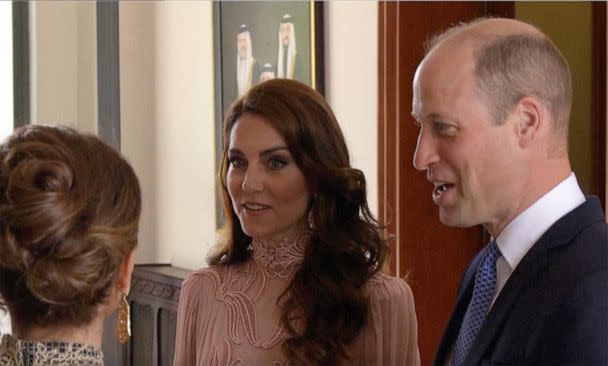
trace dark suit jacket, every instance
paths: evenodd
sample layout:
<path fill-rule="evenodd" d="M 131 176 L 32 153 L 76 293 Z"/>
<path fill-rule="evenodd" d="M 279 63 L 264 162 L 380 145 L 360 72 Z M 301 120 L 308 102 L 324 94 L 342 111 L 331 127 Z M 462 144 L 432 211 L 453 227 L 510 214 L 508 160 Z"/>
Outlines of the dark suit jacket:
<path fill-rule="evenodd" d="M 475 365 L 608 365 L 608 226 L 598 198 L 590 197 L 585 202 L 555 223 L 534 245 L 514 270 L 494 303 L 464 364 Z M 461 282 L 456 306 L 442 339 L 435 360 L 435 365 L 444 365 L 458 335 L 461 323 L 472 294 L 475 274 L 483 249 L 468 266 Z"/>

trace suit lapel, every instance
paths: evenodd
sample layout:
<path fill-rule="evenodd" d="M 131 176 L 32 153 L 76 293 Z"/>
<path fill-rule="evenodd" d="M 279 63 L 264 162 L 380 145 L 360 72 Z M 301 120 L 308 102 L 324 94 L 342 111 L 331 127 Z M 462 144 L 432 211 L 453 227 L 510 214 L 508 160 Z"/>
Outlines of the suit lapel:
<path fill-rule="evenodd" d="M 556 247 L 570 244 L 580 231 L 598 221 L 604 220 L 599 200 L 589 197 L 587 201 L 557 221 L 534 245 L 514 270 L 501 291 L 489 313 L 465 361 L 464 365 L 474 365 L 479 364 L 488 347 L 500 331 L 507 317 L 522 291 L 537 274 L 547 266 L 548 251 Z M 460 327 L 460 323 L 456 325 Z"/>
<path fill-rule="evenodd" d="M 506 319 L 520 295 L 522 290 L 529 284 L 530 279 L 535 277 L 538 272 L 544 269 L 547 263 L 547 252 L 543 245 L 535 245 L 522 260 L 514 271 L 501 291 L 484 322 L 474 343 L 464 363 L 466 365 L 474 365 L 479 364 L 484 353 L 497 334 L 499 333 Z"/>

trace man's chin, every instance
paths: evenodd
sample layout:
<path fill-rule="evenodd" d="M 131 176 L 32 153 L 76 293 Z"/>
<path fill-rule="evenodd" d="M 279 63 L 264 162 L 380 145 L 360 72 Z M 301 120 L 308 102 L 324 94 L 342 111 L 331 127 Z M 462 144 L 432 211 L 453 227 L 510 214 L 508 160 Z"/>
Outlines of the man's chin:
<path fill-rule="evenodd" d="M 453 210 L 447 210 L 443 208 L 439 208 L 439 218 L 442 224 L 451 227 L 466 228 L 471 227 L 477 225 L 474 221 L 467 217 L 460 212 Z"/>

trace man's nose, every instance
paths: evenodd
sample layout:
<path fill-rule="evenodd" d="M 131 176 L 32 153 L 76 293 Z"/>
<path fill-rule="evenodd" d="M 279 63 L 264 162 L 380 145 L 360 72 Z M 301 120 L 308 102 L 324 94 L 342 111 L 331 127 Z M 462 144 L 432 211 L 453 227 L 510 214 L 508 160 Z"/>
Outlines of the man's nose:
<path fill-rule="evenodd" d="M 421 170 L 427 170 L 430 166 L 438 161 L 439 157 L 437 153 L 436 142 L 432 136 L 423 129 L 421 129 L 419 133 L 416 149 L 414 153 L 413 164 L 416 169 Z"/>

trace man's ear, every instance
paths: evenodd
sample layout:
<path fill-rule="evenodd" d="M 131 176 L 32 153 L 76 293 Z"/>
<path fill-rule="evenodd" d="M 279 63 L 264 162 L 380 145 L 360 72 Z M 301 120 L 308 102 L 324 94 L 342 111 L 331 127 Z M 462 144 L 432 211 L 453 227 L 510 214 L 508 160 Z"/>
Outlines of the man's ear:
<path fill-rule="evenodd" d="M 118 275 L 116 283 L 116 288 L 119 293 L 124 294 L 128 294 L 130 290 L 131 278 L 134 268 L 134 251 L 130 251 L 124 258 L 120 266 Z"/>
<path fill-rule="evenodd" d="M 529 96 L 525 96 L 515 106 L 514 110 L 516 121 L 516 126 L 515 126 L 520 147 L 525 148 L 532 146 L 533 142 L 538 139 L 541 129 L 546 128 L 546 112 L 543 106 L 537 98 Z"/>

